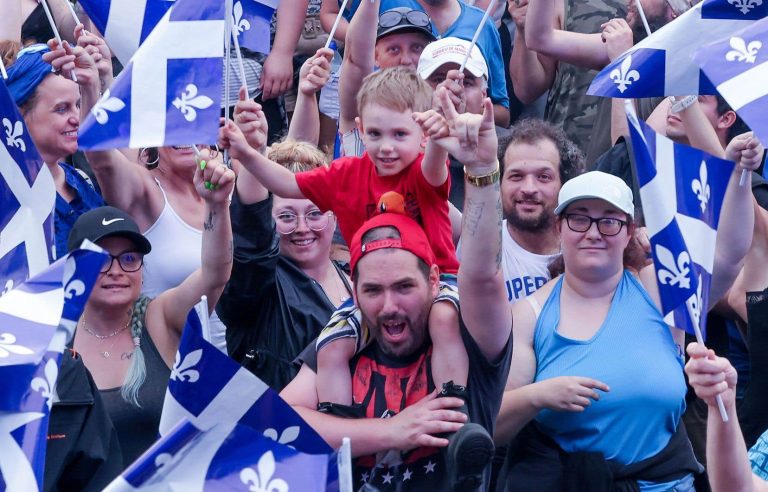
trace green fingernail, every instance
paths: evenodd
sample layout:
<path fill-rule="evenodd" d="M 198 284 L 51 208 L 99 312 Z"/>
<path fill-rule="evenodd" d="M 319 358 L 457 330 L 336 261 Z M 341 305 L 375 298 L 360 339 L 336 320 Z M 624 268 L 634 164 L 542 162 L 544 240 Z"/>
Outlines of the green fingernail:
<path fill-rule="evenodd" d="M 205 160 L 201 160 L 200 163 L 200 169 L 203 170 L 204 170 L 207 164 Z"/>
<path fill-rule="evenodd" d="M 204 184 L 206 189 L 210 190 L 214 189 L 213 188 L 212 184 L 208 181 L 207 180 Z"/>

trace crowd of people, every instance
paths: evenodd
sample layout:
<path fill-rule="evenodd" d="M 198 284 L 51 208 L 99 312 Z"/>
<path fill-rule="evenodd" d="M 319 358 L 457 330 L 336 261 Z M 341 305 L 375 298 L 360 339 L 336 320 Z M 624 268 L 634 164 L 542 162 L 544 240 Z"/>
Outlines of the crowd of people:
<path fill-rule="evenodd" d="M 59 258 L 89 239 L 108 254 L 61 366 L 51 413 L 44 490 L 101 490 L 156 441 L 165 392 L 188 311 L 205 294 L 209 302 L 212 343 L 277 391 L 334 448 L 351 437 L 354 490 L 525 491 L 768 491 L 768 409 L 762 389 L 768 378 L 768 329 L 768 213 L 763 146 L 720 94 L 634 100 L 637 113 L 658 133 L 735 163 L 722 206 L 710 292 L 707 348 L 665 321 L 643 210 L 658 204 L 641 204 L 622 102 L 585 94 L 597 70 L 692 6 L 682 0 L 508 0 L 483 17 L 492 0 L 380 0 L 344 2 L 333 0 L 283 0 L 275 13 L 269 55 L 241 51 L 258 76 L 256 98 L 242 88 L 214 142 L 155 148 L 78 151 L 78 128 L 120 71 L 106 41 L 75 2 L 82 24 L 75 24 L 65 0 L 47 0 L 64 41 L 59 43 L 38 0 L 6 0 L 0 20 L 0 53 L 9 73 L 5 82 L 56 185 L 54 252 Z M 341 18 L 331 49 L 323 46 L 338 14 Z M 718 396 L 730 418 L 721 418 Z"/>

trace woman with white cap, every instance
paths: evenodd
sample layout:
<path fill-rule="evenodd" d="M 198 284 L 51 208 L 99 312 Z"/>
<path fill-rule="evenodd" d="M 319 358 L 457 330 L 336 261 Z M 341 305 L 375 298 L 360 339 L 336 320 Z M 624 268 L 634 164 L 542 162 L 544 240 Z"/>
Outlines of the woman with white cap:
<path fill-rule="evenodd" d="M 595 170 L 572 179 L 562 186 L 555 213 L 558 217 L 565 272 L 513 307 L 514 348 L 509 378 L 497 424 L 496 441 L 505 443 L 520 432 L 511 447 L 497 490 L 618 490 L 640 490 L 644 491 L 693 490 L 693 474 L 701 471 L 680 421 L 686 390 L 682 358 L 683 331 L 668 326 L 663 319 L 654 265 L 647 265 L 636 273 L 625 266 L 624 258 L 635 231 L 633 194 L 621 179 Z M 746 137 L 732 147 L 730 156 L 742 162 L 732 174 L 722 211 L 710 299 L 720 299 L 734 279 L 751 241 L 753 213 L 751 193 L 741 193 L 738 184 L 742 168 L 755 168 L 759 164 L 760 144 Z"/>

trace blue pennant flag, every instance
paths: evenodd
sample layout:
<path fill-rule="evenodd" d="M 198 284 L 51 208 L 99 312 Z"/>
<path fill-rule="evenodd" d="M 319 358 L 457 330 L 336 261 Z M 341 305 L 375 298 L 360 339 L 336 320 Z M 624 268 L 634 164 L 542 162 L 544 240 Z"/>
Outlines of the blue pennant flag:
<path fill-rule="evenodd" d="M 728 103 L 754 131 L 761 141 L 768 142 L 768 116 L 765 111 L 768 100 L 768 44 L 768 19 L 763 19 L 723 40 L 703 47 L 694 56 L 695 60 Z"/>
<path fill-rule="evenodd" d="M 126 492 L 158 490 L 182 490 L 190 492 L 213 490 L 247 490 L 270 491 L 339 492 L 337 453 L 321 454 L 307 454 L 277 443 L 245 425 L 220 423 L 204 431 L 184 419 L 149 449 L 131 466 L 105 489 L 106 492 Z"/>
<path fill-rule="evenodd" d="M 127 65 L 130 59 L 172 5 L 174 0 L 79 0 L 80 4 L 98 29 L 104 36 L 106 41 L 113 53 L 123 65 Z"/>
<path fill-rule="evenodd" d="M 60 358 L 80 316 L 103 263 L 105 255 L 96 251 L 77 250 L 4 295 L 0 300 L 0 394 L 0 482 L 6 490 L 33 491 L 42 489 L 45 461 L 46 439 L 50 410 L 56 399 L 56 385 Z"/>
<path fill-rule="evenodd" d="M 220 0 L 177 0 L 174 5 L 163 17 L 110 88 L 94 106 L 80 127 L 79 146 L 85 150 L 100 150 L 129 147 L 133 148 L 215 143 L 218 135 L 223 67 L 224 3 Z"/>
<path fill-rule="evenodd" d="M 709 291 L 714 262 L 716 238 L 722 204 L 730 177 L 734 169 L 735 163 L 714 157 L 700 150 L 677 143 L 655 132 L 632 113 L 628 118 L 643 211 L 650 240 L 663 314 L 667 323 L 694 334 L 696 324 L 704 336 Z"/>
<path fill-rule="evenodd" d="M 241 47 L 247 48 L 255 52 L 270 53 L 270 23 L 278 4 L 278 0 L 234 0 L 233 9 L 233 34 L 238 34 L 238 41 Z"/>
<path fill-rule="evenodd" d="M 233 361 L 205 339 L 199 316 L 193 309 L 188 316 L 167 389 L 160 425 L 160 434 L 164 435 L 182 419 L 187 418 L 198 427 L 206 430 L 216 424 L 224 422 L 238 422 L 281 444 L 288 445 L 304 453 L 330 453 L 332 449 L 278 394 L 252 373 Z"/>
<path fill-rule="evenodd" d="M 0 119 L 4 131 L 0 146 L 0 295 L 45 269 L 53 260 L 53 213 L 55 205 L 56 193 L 54 181 L 33 143 L 25 124 L 4 82 L 0 82 Z"/>
<path fill-rule="evenodd" d="M 761 0 L 704 0 L 627 51 L 599 72 L 593 80 L 587 93 L 591 95 L 620 98 L 636 98 L 675 95 L 714 94 L 714 88 L 709 80 L 704 76 L 692 57 L 698 48 L 714 39 L 722 39 L 764 17 L 768 14 L 768 3 Z"/>

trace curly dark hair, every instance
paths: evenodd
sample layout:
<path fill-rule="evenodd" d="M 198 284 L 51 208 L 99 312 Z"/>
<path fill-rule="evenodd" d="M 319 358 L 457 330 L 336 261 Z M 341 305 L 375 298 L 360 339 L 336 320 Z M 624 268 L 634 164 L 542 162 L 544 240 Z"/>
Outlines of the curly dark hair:
<path fill-rule="evenodd" d="M 547 139 L 554 143 L 560 155 L 559 173 L 562 184 L 585 171 L 585 156 L 575 143 L 568 138 L 562 129 L 540 119 L 534 118 L 528 118 L 518 122 L 510 128 L 510 132 L 499 145 L 499 158 L 502 176 L 504 171 L 504 155 L 511 144 L 516 143 L 523 143 L 531 145 L 543 139 Z"/>

